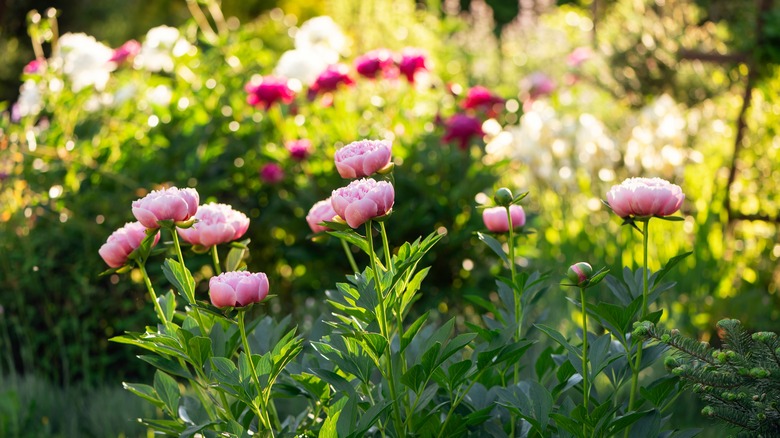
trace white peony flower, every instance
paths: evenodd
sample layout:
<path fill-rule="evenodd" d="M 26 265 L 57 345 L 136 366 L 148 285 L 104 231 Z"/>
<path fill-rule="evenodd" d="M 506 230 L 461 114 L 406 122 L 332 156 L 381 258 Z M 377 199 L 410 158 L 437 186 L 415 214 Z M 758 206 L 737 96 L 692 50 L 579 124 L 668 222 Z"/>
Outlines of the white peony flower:
<path fill-rule="evenodd" d="M 109 78 L 114 66 L 108 62 L 113 54 L 113 49 L 97 41 L 94 37 L 81 33 L 66 33 L 60 37 L 52 59 L 52 64 L 61 70 L 71 83 L 71 88 L 75 93 L 88 86 L 93 86 L 99 91 L 103 90 Z"/>
<path fill-rule="evenodd" d="M 308 86 L 314 83 L 319 75 L 326 69 L 329 64 L 327 60 L 321 56 L 321 53 L 312 49 L 297 49 L 284 52 L 278 61 L 273 74 L 289 79 L 295 79 Z"/>
<path fill-rule="evenodd" d="M 306 21 L 300 27 L 294 36 L 295 48 L 301 50 L 313 51 L 317 53 L 326 60 L 328 64 L 336 63 L 340 55 L 344 53 L 347 44 L 347 40 L 340 27 L 329 16 L 319 16 Z"/>
<path fill-rule="evenodd" d="M 135 59 L 135 67 L 154 72 L 164 71 L 169 72 L 173 71 L 174 65 L 173 58 L 181 56 L 187 53 L 190 49 L 191 45 L 186 39 L 182 38 L 178 29 L 173 27 L 163 25 L 153 28 L 148 31 L 140 52 Z"/>
<path fill-rule="evenodd" d="M 14 108 L 14 118 L 18 120 L 21 117 L 39 114 L 43 107 L 42 93 L 37 83 L 33 80 L 26 80 L 20 88 L 20 93 L 19 98 Z"/>

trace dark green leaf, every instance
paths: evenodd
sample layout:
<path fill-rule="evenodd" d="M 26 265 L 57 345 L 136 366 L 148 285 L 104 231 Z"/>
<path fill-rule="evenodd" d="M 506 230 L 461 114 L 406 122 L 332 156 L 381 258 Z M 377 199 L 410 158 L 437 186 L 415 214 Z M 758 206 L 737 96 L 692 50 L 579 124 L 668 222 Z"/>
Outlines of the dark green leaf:
<path fill-rule="evenodd" d="M 154 355 L 139 355 L 138 358 L 152 365 L 161 370 L 174 375 L 188 379 L 193 379 L 191 373 L 178 362 L 166 357 Z"/>
<path fill-rule="evenodd" d="M 426 312 L 416 320 L 403 334 L 400 341 L 400 352 L 404 352 L 413 339 L 417 334 L 429 316 L 430 312 Z"/>
<path fill-rule="evenodd" d="M 494 238 L 486 234 L 477 231 L 477 235 L 479 239 L 487 244 L 489 248 L 495 252 L 508 267 L 509 261 L 501 243 Z"/>
<path fill-rule="evenodd" d="M 160 399 L 157 394 L 153 387 L 143 384 L 134 384 L 123 382 L 122 384 L 124 388 L 136 395 L 146 400 L 159 408 L 163 409 L 165 405 Z"/>
<path fill-rule="evenodd" d="M 154 388 L 157 394 L 165 406 L 168 413 L 171 417 L 178 418 L 178 407 L 181 394 L 177 382 L 172 377 L 159 370 L 155 372 L 154 381 Z"/>
<path fill-rule="evenodd" d="M 189 355 L 198 368 L 202 368 L 206 361 L 211 357 L 212 353 L 211 347 L 212 343 L 210 338 L 202 337 L 199 336 L 189 339 L 188 344 L 188 351 Z"/>

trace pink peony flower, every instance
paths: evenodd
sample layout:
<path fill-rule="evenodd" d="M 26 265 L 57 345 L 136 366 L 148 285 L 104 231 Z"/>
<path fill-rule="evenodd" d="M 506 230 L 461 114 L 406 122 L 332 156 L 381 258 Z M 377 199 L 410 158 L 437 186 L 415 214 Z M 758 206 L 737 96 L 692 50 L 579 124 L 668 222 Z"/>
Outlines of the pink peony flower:
<path fill-rule="evenodd" d="M 528 76 L 523 80 L 521 85 L 531 100 L 535 100 L 541 97 L 551 94 L 555 89 L 555 82 L 547 75 L 541 72 L 534 72 Z"/>
<path fill-rule="evenodd" d="M 281 182 L 284 178 L 284 171 L 280 165 L 276 163 L 268 163 L 261 168 L 259 172 L 261 180 L 267 183 L 271 184 L 275 184 Z"/>
<path fill-rule="evenodd" d="M 118 48 L 114 50 L 112 57 L 109 60 L 109 62 L 113 62 L 117 64 L 121 64 L 127 61 L 132 61 L 135 57 L 141 50 L 141 44 L 137 41 L 131 39 Z"/>
<path fill-rule="evenodd" d="M 354 64 L 356 71 L 362 76 L 369 78 L 375 78 L 380 75 L 386 78 L 395 76 L 395 64 L 393 58 L 393 54 L 389 49 L 380 48 L 368 52 L 356 58 Z"/>
<path fill-rule="evenodd" d="M 460 148 L 466 150 L 472 137 L 477 136 L 482 137 L 484 134 L 481 121 L 475 117 L 464 114 L 456 114 L 445 121 L 445 134 L 442 138 L 443 141 L 448 142 L 457 140 Z"/>
<path fill-rule="evenodd" d="M 567 65 L 573 68 L 579 68 L 583 63 L 592 58 L 593 52 L 591 48 L 586 46 L 576 48 L 567 56 L 566 61 Z"/>
<path fill-rule="evenodd" d="M 308 90 L 308 97 L 311 101 L 318 95 L 334 91 L 340 86 L 338 85 L 350 86 L 354 84 L 354 80 L 349 76 L 349 67 L 343 64 L 334 64 L 327 67 L 317 78 Z"/>
<path fill-rule="evenodd" d="M 345 220 L 350 227 L 357 228 L 368 220 L 386 215 L 391 211 L 394 201 L 394 187 L 388 182 L 384 181 L 378 182 L 373 179 L 363 179 L 352 181 L 348 186 L 337 189 L 332 192 L 331 203 L 334 210 L 339 216 Z"/>
<path fill-rule="evenodd" d="M 153 191 L 144 197 L 132 202 L 132 212 L 138 221 L 148 228 L 159 228 L 158 221 L 164 220 L 185 221 L 194 216 L 198 210 L 199 198 L 198 192 L 194 188 L 179 189 L 175 187 L 166 189 Z"/>
<path fill-rule="evenodd" d="M 246 215 L 233 209 L 227 204 L 209 203 L 200 206 L 194 217 L 198 221 L 191 227 L 177 230 L 179 234 L 187 243 L 208 247 L 237 240 L 246 233 L 250 222 Z"/>
<path fill-rule="evenodd" d="M 491 207 L 483 210 L 483 222 L 488 230 L 495 233 L 503 233 L 509 231 L 509 223 L 505 207 Z M 518 205 L 511 205 L 509 208 L 513 229 L 524 226 L 526 221 L 525 213 L 522 207 Z"/>
<path fill-rule="evenodd" d="M 312 147 L 311 141 L 307 139 L 300 139 L 298 140 L 291 140 L 286 142 L 285 146 L 288 151 L 293 159 L 297 161 L 302 161 L 306 159 L 310 155 Z"/>
<path fill-rule="evenodd" d="M 118 268 L 126 264 L 131 253 L 140 246 L 141 242 L 146 238 L 146 227 L 139 222 L 131 222 L 116 230 L 109 236 L 106 242 L 100 248 L 98 252 L 109 267 L 114 268 Z M 157 231 L 152 246 L 158 243 L 160 235 Z"/>
<path fill-rule="evenodd" d="M 295 94 L 293 90 L 288 86 L 286 79 L 272 76 L 254 76 L 250 82 L 246 84 L 245 90 L 248 94 L 247 101 L 250 105 L 261 107 L 263 109 L 267 109 L 277 102 L 288 104 L 294 100 Z"/>
<path fill-rule="evenodd" d="M 391 154 L 391 142 L 384 140 L 361 140 L 350 143 L 335 152 L 335 164 L 338 172 L 342 178 L 358 178 L 371 175 L 387 166 L 390 162 Z"/>
<path fill-rule="evenodd" d="M 209 280 L 209 293 L 212 304 L 216 307 L 242 307 L 250 304 L 259 302 L 267 297 L 269 289 L 269 283 L 265 273 L 252 273 L 244 271 L 235 271 L 231 272 L 226 272 L 214 277 Z"/>
<path fill-rule="evenodd" d="M 399 72 L 403 74 L 410 83 L 414 83 L 416 74 L 421 71 L 425 71 L 429 70 L 426 54 L 422 50 L 415 48 L 404 48 L 401 53 L 401 58 L 398 64 Z"/>
<path fill-rule="evenodd" d="M 645 217 L 650 216 L 668 216 L 678 211 L 685 197 L 680 187 L 660 178 L 628 178 L 618 185 L 613 186 L 607 194 L 607 201 L 614 212 L 622 218 L 633 216 Z"/>
<path fill-rule="evenodd" d="M 318 202 L 313 205 L 306 216 L 306 220 L 310 227 L 313 233 L 317 233 L 329 230 L 331 229 L 319 224 L 325 221 L 332 221 L 337 214 L 333 208 L 331 201 L 331 197 Z"/>
<path fill-rule="evenodd" d="M 489 117 L 497 115 L 497 109 L 504 103 L 504 99 L 490 92 L 487 88 L 480 86 L 476 86 L 469 89 L 465 99 L 461 104 L 462 108 L 467 109 L 480 109 L 485 110 Z"/>
<path fill-rule="evenodd" d="M 26 64 L 23 69 L 23 73 L 28 74 L 37 74 L 42 72 L 45 67 L 46 61 L 43 59 L 35 59 Z"/>

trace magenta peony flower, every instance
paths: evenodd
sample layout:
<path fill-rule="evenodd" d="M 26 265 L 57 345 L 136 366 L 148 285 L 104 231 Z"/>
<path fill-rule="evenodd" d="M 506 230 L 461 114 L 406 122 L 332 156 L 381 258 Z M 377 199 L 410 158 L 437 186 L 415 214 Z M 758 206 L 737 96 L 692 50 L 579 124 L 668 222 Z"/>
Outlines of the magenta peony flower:
<path fill-rule="evenodd" d="M 331 197 L 318 202 L 313 205 L 306 216 L 306 220 L 310 227 L 313 233 L 317 233 L 329 230 L 331 229 L 319 224 L 325 221 L 332 221 L 337 214 L 333 208 L 331 201 Z"/>
<path fill-rule="evenodd" d="M 268 163 L 260 169 L 259 173 L 261 180 L 267 183 L 271 184 L 275 184 L 281 182 L 284 178 L 284 170 L 279 164 L 275 163 Z"/>
<path fill-rule="evenodd" d="M 381 74 L 384 78 L 394 77 L 396 73 L 393 54 L 389 49 L 380 48 L 368 52 L 356 58 L 354 64 L 356 71 L 362 76 L 368 78 L 375 78 Z"/>
<path fill-rule="evenodd" d="M 384 168 L 390 163 L 391 153 L 391 142 L 384 140 L 361 140 L 350 143 L 335 152 L 335 164 L 338 172 L 342 178 L 358 178 L 371 175 Z"/>
<path fill-rule="evenodd" d="M 141 44 L 137 41 L 131 39 L 118 48 L 114 50 L 112 57 L 109 60 L 109 62 L 113 62 L 117 64 L 121 64 L 127 61 L 132 61 L 135 57 L 141 50 Z"/>
<path fill-rule="evenodd" d="M 401 58 L 398 64 L 399 72 L 403 74 L 410 83 L 414 83 L 416 74 L 421 71 L 425 71 L 429 70 L 426 54 L 422 50 L 415 48 L 404 48 L 401 53 Z"/>
<path fill-rule="evenodd" d="M 191 227 L 177 230 L 179 234 L 187 243 L 208 247 L 237 240 L 246 233 L 250 222 L 246 215 L 233 209 L 227 204 L 209 203 L 200 206 L 194 217 L 198 221 Z"/>
<path fill-rule="evenodd" d="M 129 256 L 133 251 L 139 247 L 141 243 L 146 237 L 146 227 L 139 222 L 131 222 L 116 230 L 109 236 L 106 242 L 100 248 L 98 252 L 109 267 L 114 268 L 118 268 L 126 264 Z M 156 233 L 152 246 L 158 243 L 160 236 L 159 232 Z"/>
<path fill-rule="evenodd" d="M 148 228 L 159 228 L 158 221 L 164 220 L 185 221 L 194 216 L 198 209 L 199 199 L 199 194 L 194 188 L 179 189 L 175 187 L 166 189 L 153 191 L 143 198 L 137 200 L 132 202 L 132 212 L 138 221 Z"/>
<path fill-rule="evenodd" d="M 490 117 L 494 116 L 497 112 L 497 108 L 504 103 L 504 99 L 490 92 L 487 88 L 480 86 L 476 86 L 469 89 L 465 99 L 461 104 L 462 108 L 467 109 L 478 109 L 485 110 Z"/>
<path fill-rule="evenodd" d="M 483 210 L 483 222 L 488 230 L 495 233 L 503 233 L 509 231 L 509 224 L 505 207 L 491 207 Z M 522 207 L 518 205 L 512 205 L 509 207 L 513 229 L 524 226 L 526 221 L 525 213 Z"/>
<path fill-rule="evenodd" d="M 445 134 L 442 138 L 443 141 L 448 142 L 457 140 L 460 148 L 466 150 L 472 137 L 477 136 L 482 137 L 484 134 L 481 121 L 475 117 L 464 114 L 456 114 L 445 121 Z"/>
<path fill-rule="evenodd" d="M 654 216 L 668 216 L 678 211 L 685 197 L 680 187 L 660 178 L 628 178 L 618 185 L 613 186 L 607 194 L 607 201 L 614 212 L 620 217 L 637 216 L 641 217 Z"/>
<path fill-rule="evenodd" d="M 302 161 L 306 159 L 310 155 L 312 147 L 312 142 L 307 139 L 300 139 L 298 140 L 291 140 L 286 142 L 285 146 L 288 151 L 293 159 L 297 161 Z"/>
<path fill-rule="evenodd" d="M 288 104 L 294 100 L 295 94 L 293 90 L 288 86 L 286 79 L 272 76 L 254 76 L 250 82 L 246 84 L 245 90 L 248 94 L 247 101 L 250 105 L 261 107 L 263 109 L 267 109 L 277 102 Z"/>
<path fill-rule="evenodd" d="M 35 59 L 26 64 L 23 69 L 23 73 L 28 74 L 36 74 L 41 73 L 44 68 L 45 68 L 46 62 L 44 59 Z"/>
<path fill-rule="evenodd" d="M 244 271 L 235 271 L 231 272 L 226 272 L 214 277 L 209 280 L 209 293 L 212 304 L 216 307 L 242 307 L 250 304 L 259 302 L 267 297 L 269 289 L 269 283 L 265 273 L 252 273 Z"/>
<path fill-rule="evenodd" d="M 349 75 L 349 67 L 343 64 L 334 64 L 327 67 L 317 78 L 308 90 L 308 97 L 310 100 L 314 99 L 317 95 L 334 91 L 340 86 L 338 85 L 350 86 L 354 84 L 354 80 Z"/>
<path fill-rule="evenodd" d="M 356 228 L 373 218 L 384 216 L 390 212 L 394 203 L 394 187 L 388 182 L 384 181 L 378 182 L 371 178 L 352 181 L 348 186 L 337 189 L 332 192 L 331 203 L 334 210 L 351 228 Z"/>

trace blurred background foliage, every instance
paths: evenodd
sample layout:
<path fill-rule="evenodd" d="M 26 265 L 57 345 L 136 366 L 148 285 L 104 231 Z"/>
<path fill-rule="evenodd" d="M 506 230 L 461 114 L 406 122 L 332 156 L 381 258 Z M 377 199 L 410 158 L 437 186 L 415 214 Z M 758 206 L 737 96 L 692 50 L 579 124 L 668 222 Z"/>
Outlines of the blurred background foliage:
<path fill-rule="evenodd" d="M 389 228 L 391 242 L 401 243 L 442 227 L 449 233 L 427 263 L 432 264 L 421 308 L 436 307 L 442 316 L 458 315 L 460 323 L 479 317 L 464 295 L 496 296 L 492 278 L 501 268 L 473 234 L 483 228 L 477 207 L 501 184 L 531 194 L 524 203 L 532 230 L 520 249 L 525 266 L 560 277 L 570 263 L 582 260 L 616 269 L 639 261 L 640 239 L 600 204 L 610 186 L 629 176 L 660 176 L 681 185 L 687 196 L 683 223 L 653 222 L 652 270 L 677 253 L 694 250 L 677 275 L 678 285 L 666 298 L 666 323 L 703 340 L 718 339 L 711 331 L 721 317 L 739 318 L 749 329 L 780 330 L 778 217 L 780 177 L 780 3 L 769 0 L 713 0 L 463 1 L 390 2 L 347 0 L 320 2 L 222 0 L 221 5 L 230 33 L 208 42 L 191 14 L 195 4 L 209 16 L 208 1 L 30 1 L 0 2 L 0 111 L 0 170 L 0 374 L 52 382 L 72 397 L 127 379 L 146 378 L 151 370 L 133 357 L 133 350 L 108 343 L 107 338 L 127 330 L 139 330 L 153 315 L 137 272 L 130 273 L 131 282 L 97 275 L 105 268 L 96 251 L 114 229 L 131 220 L 130 202 L 162 184 L 197 187 L 203 200 L 227 203 L 250 216 L 251 269 L 268 272 L 278 298 L 272 312 L 294 315 L 305 329 L 319 315 L 323 293 L 349 271 L 337 241 L 312 242 L 304 218 L 310 206 L 344 183 L 334 172 L 332 153 L 341 145 L 364 137 L 393 139 L 397 204 Z M 113 73 L 105 92 L 130 91 L 132 98 L 96 105 L 93 91 L 48 93 L 40 113 L 12 121 L 10 107 L 18 99 L 23 67 L 35 57 L 27 30 L 29 10 L 44 11 L 57 8 L 57 33 L 84 32 L 114 48 L 132 38 L 142 41 L 148 29 L 163 24 L 177 27 L 197 49 L 178 59 L 174 72 L 157 74 L 123 67 Z M 424 47 L 431 62 L 431 74 L 418 84 L 358 79 L 354 89 L 335 91 L 331 107 L 301 97 L 296 104 L 263 111 L 246 104 L 244 86 L 254 74 L 270 75 L 281 53 L 293 47 L 292 36 L 304 20 L 322 14 L 330 15 L 351 40 L 344 62 L 375 48 Z M 486 138 L 473 137 L 464 150 L 442 139 L 450 116 L 459 113 L 468 88 L 482 84 L 507 101 L 492 119 L 480 114 Z M 578 315 L 561 304 L 563 291 L 553 287 L 538 311 L 563 328 Z M 308 137 L 314 144 L 313 156 L 300 163 L 288 157 L 284 141 Z M 0 381 L 0 391 L 20 398 L 34 382 L 9 379 Z M 542 73 L 555 84 L 547 96 L 533 97 L 533 74 Z M 285 176 L 277 183 L 262 180 L 258 171 L 270 163 L 280 165 Z M 566 62 L 568 54 L 587 46 L 591 54 L 581 63 Z M 196 273 L 202 279 L 212 274 L 206 267 Z M 105 429 L 90 436 L 117 436 Z M 71 426 L 57 426 L 63 437 Z"/>

